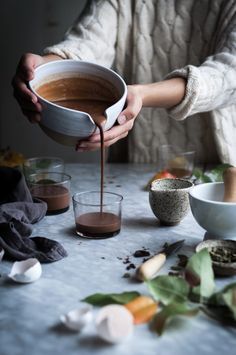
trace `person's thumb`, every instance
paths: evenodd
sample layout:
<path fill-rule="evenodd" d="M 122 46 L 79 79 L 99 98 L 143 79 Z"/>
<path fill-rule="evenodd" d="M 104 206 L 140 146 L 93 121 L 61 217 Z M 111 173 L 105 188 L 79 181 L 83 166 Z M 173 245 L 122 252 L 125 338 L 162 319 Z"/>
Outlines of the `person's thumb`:
<path fill-rule="evenodd" d="M 40 56 L 29 53 L 27 53 L 21 58 L 20 65 L 20 70 L 25 79 L 25 80 L 29 81 L 33 79 L 34 75 L 34 70 L 37 66 L 41 64 L 41 58 Z"/>
<path fill-rule="evenodd" d="M 135 95 L 132 93 L 128 93 L 127 98 L 126 107 L 120 114 L 117 119 L 118 123 L 121 125 L 126 123 L 126 122 L 136 118 L 140 111 L 142 107 L 142 105 L 137 95 Z"/>
<path fill-rule="evenodd" d="M 127 119 L 124 113 L 122 111 L 122 113 L 118 118 L 117 120 L 120 125 L 124 124 L 125 122 L 126 124 Z"/>

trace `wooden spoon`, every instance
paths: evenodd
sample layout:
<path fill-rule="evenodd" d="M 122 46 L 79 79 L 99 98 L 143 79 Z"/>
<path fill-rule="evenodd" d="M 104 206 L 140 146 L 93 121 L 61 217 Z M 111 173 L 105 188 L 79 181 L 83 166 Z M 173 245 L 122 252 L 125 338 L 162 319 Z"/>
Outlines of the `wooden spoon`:
<path fill-rule="evenodd" d="M 223 201 L 226 202 L 236 202 L 236 167 L 230 167 L 225 170 L 223 174 L 224 188 L 224 194 Z"/>

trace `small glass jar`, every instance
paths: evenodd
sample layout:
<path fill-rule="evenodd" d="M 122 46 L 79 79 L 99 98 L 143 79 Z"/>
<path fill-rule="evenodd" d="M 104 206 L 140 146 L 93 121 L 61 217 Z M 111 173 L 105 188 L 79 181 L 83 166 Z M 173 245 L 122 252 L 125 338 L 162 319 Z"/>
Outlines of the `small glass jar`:
<path fill-rule="evenodd" d="M 112 237 L 116 235 L 120 232 L 121 226 L 121 210 L 123 197 L 118 194 L 110 192 L 103 192 L 103 205 L 100 204 L 101 199 L 101 195 L 100 191 L 87 191 L 83 192 L 74 194 L 73 199 L 73 205 L 76 228 L 76 233 L 81 237 L 93 239 L 102 239 Z"/>
<path fill-rule="evenodd" d="M 39 173 L 28 175 L 28 182 L 30 191 L 33 198 L 37 198 L 46 202 L 47 204 L 47 215 L 52 214 L 59 214 L 65 212 L 69 209 L 70 203 L 70 186 L 71 176 L 67 174 L 63 173 L 51 172 L 43 172 Z"/>

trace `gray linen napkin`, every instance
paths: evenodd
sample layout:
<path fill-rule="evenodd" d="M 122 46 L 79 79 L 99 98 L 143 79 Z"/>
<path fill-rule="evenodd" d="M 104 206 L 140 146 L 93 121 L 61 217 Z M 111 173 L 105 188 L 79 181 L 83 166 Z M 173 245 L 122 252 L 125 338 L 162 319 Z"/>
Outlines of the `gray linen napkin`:
<path fill-rule="evenodd" d="M 16 260 L 24 260 L 28 258 L 35 257 L 41 262 L 53 262 L 61 259 L 68 254 L 61 244 L 54 240 L 37 236 L 38 237 L 29 238 L 32 232 L 33 224 L 39 221 L 45 216 L 47 208 L 46 202 L 36 199 L 33 200 L 25 181 L 24 177 L 20 171 L 16 169 L 4 167 L 0 167 L 0 248 L 3 248 L 7 257 Z"/>

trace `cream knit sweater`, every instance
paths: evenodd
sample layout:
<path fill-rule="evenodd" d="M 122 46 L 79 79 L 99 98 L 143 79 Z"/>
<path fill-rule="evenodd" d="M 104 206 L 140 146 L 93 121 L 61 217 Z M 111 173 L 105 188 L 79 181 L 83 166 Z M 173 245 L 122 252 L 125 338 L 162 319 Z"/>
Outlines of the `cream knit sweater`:
<path fill-rule="evenodd" d="M 89 2 L 81 16 L 67 33 L 64 40 L 60 43 L 45 49 L 45 53 L 53 53 L 65 58 L 80 59 L 94 62 L 113 68 L 122 75 L 128 84 L 135 83 L 148 83 L 172 77 L 180 76 L 187 79 L 187 89 L 184 99 L 179 105 L 168 111 L 162 109 L 144 108 L 135 122 L 135 126 L 129 136 L 129 162 L 156 162 L 158 158 L 158 147 L 162 144 L 172 144 L 184 149 L 193 148 L 197 151 L 197 161 L 204 163 L 226 162 L 236 165 L 236 0 L 98 0 Z"/>

